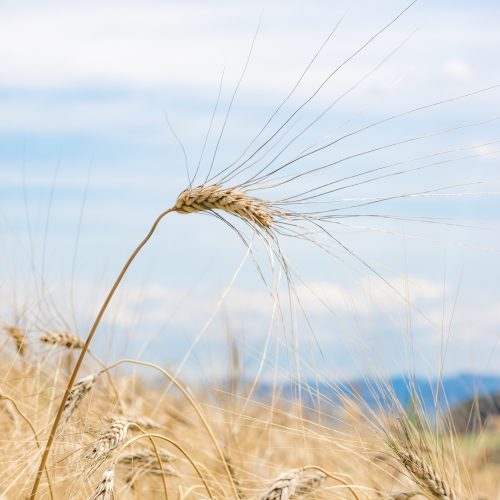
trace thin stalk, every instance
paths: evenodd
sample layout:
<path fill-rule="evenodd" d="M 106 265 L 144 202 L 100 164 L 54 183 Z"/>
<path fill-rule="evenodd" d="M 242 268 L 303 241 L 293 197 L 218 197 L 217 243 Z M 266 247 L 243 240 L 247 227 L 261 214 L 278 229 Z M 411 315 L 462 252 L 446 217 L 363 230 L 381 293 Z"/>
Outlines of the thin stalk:
<path fill-rule="evenodd" d="M 174 206 L 160 214 L 154 222 L 151 228 L 145 237 L 139 244 L 130 256 L 121 270 L 101 307 L 101 308 L 94 322 L 79 356 L 68 383 L 64 394 L 60 404 L 47 441 L 44 450 L 35 479 L 30 496 L 30 500 L 35 500 L 41 477 L 47 461 L 63 412 L 65 404 L 68 398 L 91 342 L 105 312 L 110 302 L 128 269 L 135 258 L 153 235 L 159 223 L 166 215 L 175 210 Z"/>
<path fill-rule="evenodd" d="M 177 448 L 185 457 L 190 463 L 200 478 L 211 500 L 215 500 L 215 497 L 212 492 L 206 480 L 200 470 L 195 463 L 191 458 L 187 452 L 177 443 L 173 440 L 165 436 L 158 434 L 152 433 L 148 433 L 132 438 L 124 444 L 120 451 L 126 448 L 125 447 L 129 446 L 136 441 L 145 437 L 151 438 L 155 437 L 166 441 Z"/>
<path fill-rule="evenodd" d="M 205 418 L 201 409 L 194 399 L 180 383 L 176 379 L 174 376 L 162 368 L 149 362 L 125 358 L 113 363 L 101 371 L 100 374 L 107 372 L 121 364 L 128 363 L 153 368 L 159 371 L 173 384 L 174 384 L 189 402 L 199 417 L 209 436 L 223 464 L 234 494 L 236 495 L 235 498 L 240 498 L 233 476 L 231 473 L 229 465 L 221 448 L 206 418 Z"/>
<path fill-rule="evenodd" d="M 311 465 L 303 467 L 304 472 L 306 470 L 316 470 L 322 473 L 326 476 L 341 483 L 342 484 L 347 487 L 352 494 L 356 500 L 360 500 L 358 496 L 353 489 L 353 485 L 349 485 L 344 479 L 338 476 L 333 474 L 318 466 L 314 465 Z"/>
<path fill-rule="evenodd" d="M 158 463 L 159 469 L 161 473 L 162 482 L 164 493 L 165 500 L 169 500 L 168 490 L 165 476 L 165 472 L 163 468 L 163 465 L 158 449 L 154 440 L 140 425 L 136 423 L 132 423 L 131 425 L 135 426 L 141 431 L 143 435 L 148 437 L 151 444 L 154 450 L 155 455 Z"/>
<path fill-rule="evenodd" d="M 28 417 L 22 412 L 14 399 L 8 395 L 2 394 L 0 397 L 0 399 L 4 399 L 10 401 L 14 407 L 17 412 L 27 424 L 30 428 L 34 436 L 36 444 L 39 450 L 41 447 L 40 442 L 36 431 L 33 425 Z M 44 469 L 47 479 L 48 486 L 51 499 L 54 499 L 50 478 L 47 470 L 44 464 Z"/>

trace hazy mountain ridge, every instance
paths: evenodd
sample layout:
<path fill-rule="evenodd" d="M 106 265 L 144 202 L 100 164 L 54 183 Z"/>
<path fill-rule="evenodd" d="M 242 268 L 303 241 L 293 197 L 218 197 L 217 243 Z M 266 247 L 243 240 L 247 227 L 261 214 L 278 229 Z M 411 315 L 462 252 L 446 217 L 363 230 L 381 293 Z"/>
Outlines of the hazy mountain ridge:
<path fill-rule="evenodd" d="M 434 413 L 436 408 L 436 396 L 439 400 L 439 409 L 444 410 L 449 409 L 476 396 L 494 395 L 500 392 L 500 376 L 464 373 L 443 378 L 440 384 L 436 380 L 428 380 L 421 377 L 412 378 L 399 376 L 390 378 L 388 381 L 380 379 L 367 380 L 359 379 L 338 383 L 318 383 L 310 381 L 302 386 L 301 397 L 306 404 L 313 404 L 318 395 L 333 402 L 338 401 L 338 394 L 351 395 L 357 399 L 361 399 L 371 407 L 378 407 L 385 408 L 391 405 L 390 393 L 394 394 L 403 407 L 408 406 L 417 394 L 421 404 L 428 414 Z M 298 391 L 298 387 L 286 383 L 278 391 L 283 399 L 294 399 Z M 273 386 L 264 384 L 260 387 L 259 394 L 265 398 L 273 392 Z"/>

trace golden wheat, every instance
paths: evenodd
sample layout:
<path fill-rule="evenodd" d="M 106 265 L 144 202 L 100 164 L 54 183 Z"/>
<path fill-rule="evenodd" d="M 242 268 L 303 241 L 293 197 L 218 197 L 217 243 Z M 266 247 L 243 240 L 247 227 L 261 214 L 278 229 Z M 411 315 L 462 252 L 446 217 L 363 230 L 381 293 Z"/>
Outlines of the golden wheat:
<path fill-rule="evenodd" d="M 26 333 L 21 329 L 15 326 L 2 326 L 3 330 L 10 336 L 16 345 L 17 351 L 20 355 L 24 355 L 26 350 Z"/>
<path fill-rule="evenodd" d="M 131 422 L 120 418 L 114 418 L 109 428 L 104 431 L 93 445 L 91 451 L 86 456 L 87 459 L 91 461 L 98 461 L 107 458 L 111 452 L 113 452 L 125 439 Z"/>
<path fill-rule="evenodd" d="M 306 471 L 301 468 L 297 469 L 292 469 L 283 473 L 277 477 L 266 491 L 260 498 L 263 500 L 287 500 L 290 498 L 303 496 L 310 493 L 319 487 L 326 478 L 325 474 L 319 471 L 310 470 Z"/>
<path fill-rule="evenodd" d="M 268 229 L 272 228 L 275 222 L 274 218 L 279 214 L 269 203 L 260 199 L 248 195 L 244 192 L 234 188 L 215 185 L 209 186 L 201 186 L 184 190 L 178 197 L 175 204 L 175 210 L 179 213 L 190 213 L 204 211 L 221 210 L 238 216 L 263 228 Z"/>
<path fill-rule="evenodd" d="M 400 461 L 411 474 L 419 486 L 429 493 L 435 498 L 442 500 L 457 500 L 458 497 L 454 491 L 439 475 L 432 467 L 418 456 L 415 452 L 397 448 L 395 452 Z"/>
<path fill-rule="evenodd" d="M 92 388 L 99 374 L 92 374 L 82 379 L 74 385 L 65 403 L 61 419 L 61 426 L 66 425 L 69 419 L 80 403 L 84 397 Z"/>
<path fill-rule="evenodd" d="M 325 480 L 327 476 L 322 472 L 318 470 L 308 470 L 301 474 L 299 479 L 299 483 L 296 488 L 295 495 L 299 497 L 307 495 L 320 487 Z"/>
<path fill-rule="evenodd" d="M 97 485 L 95 490 L 93 494 L 90 498 L 90 500 L 112 500 L 114 496 L 113 492 L 115 473 L 115 468 L 113 464 L 105 470 L 100 481 Z"/>
<path fill-rule="evenodd" d="M 68 332 L 46 332 L 40 337 L 40 341 L 47 344 L 55 345 L 65 347 L 69 349 L 79 349 L 83 348 L 84 344 L 84 340 L 77 336 Z"/>

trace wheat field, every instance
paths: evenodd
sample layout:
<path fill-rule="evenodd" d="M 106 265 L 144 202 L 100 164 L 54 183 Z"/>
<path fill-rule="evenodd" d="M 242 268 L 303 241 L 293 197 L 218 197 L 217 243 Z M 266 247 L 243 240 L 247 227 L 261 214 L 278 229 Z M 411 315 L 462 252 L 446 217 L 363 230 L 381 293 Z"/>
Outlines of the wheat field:
<path fill-rule="evenodd" d="M 246 2 L 191 3 L 137 7 L 125 1 L 122 13 L 96 4 L 90 9 L 35 11 L 31 19 L 12 9 L 10 40 L 13 80 L 25 100 L 38 91 L 47 102 L 52 92 L 62 96 L 63 136 L 79 150 L 96 141 L 97 180 L 104 170 L 98 155 L 110 162 L 110 181 L 93 189 L 89 167 L 77 156 L 71 183 L 63 174 L 62 203 L 58 205 L 59 157 L 53 178 L 41 160 L 41 177 L 31 176 L 29 146 L 20 177 L 6 175 L 5 207 L 13 197 L 16 215 L 1 218 L 3 269 L 0 278 L 0 499 L 220 499 L 244 500 L 339 499 L 500 499 L 500 431 L 498 394 L 470 383 L 459 401 L 445 378 L 470 366 L 497 388 L 498 300 L 495 287 L 498 223 L 497 72 L 478 71 L 480 54 L 435 65 L 442 28 L 423 29 L 420 20 L 450 14 L 452 7 L 390 2 L 367 6 L 317 4 L 318 10 L 279 1 L 261 12 Z M 160 91 L 172 96 L 158 128 L 145 121 L 121 130 L 122 123 L 143 118 L 135 101 L 130 115 L 109 106 L 93 114 L 106 99 Z M 15 78 L 26 75 L 16 33 L 30 27 L 45 35 L 47 45 L 26 50 L 45 62 L 38 81 L 29 92 Z M 91 130 L 72 129 L 70 100 L 80 92 Z M 47 123 L 25 142 L 51 142 L 47 113 Z M 468 39 L 457 16 L 457 39 L 478 52 L 475 39 Z M 99 117 L 116 112 L 114 135 Z M 164 75 L 157 53 L 148 58 L 152 46 L 166 51 Z M 73 38 L 72 23 L 81 22 L 86 36 Z M 168 142 L 169 166 L 164 168 L 164 140 Z M 230 61 L 221 69 L 213 63 L 224 56 Z M 163 107 L 154 99 L 146 114 Z M 63 35 L 50 38 L 58 21 Z M 493 18 L 485 8 L 481 19 Z M 92 223 L 84 226 L 87 209 Z"/>
<path fill-rule="evenodd" d="M 261 499 L 310 498 L 497 498 L 500 467 L 495 456 L 500 437 L 497 428 L 487 427 L 467 439 L 443 424 L 439 432 L 422 416 L 420 420 L 401 409 L 392 413 L 368 411 L 354 396 L 340 396 L 337 401 L 323 401 L 321 407 L 300 406 L 275 395 L 271 398 L 247 399 L 251 385 L 241 384 L 237 393 L 221 386 L 211 394 L 194 392 L 188 399 L 179 388 L 165 392 L 159 383 L 149 388 L 140 378 L 106 373 L 97 365 L 73 387 L 39 490 L 40 498 L 134 498 L 238 498 Z M 44 437 L 74 361 L 78 341 L 66 333 L 55 339 L 49 352 L 40 340 L 30 335 L 25 340 L 22 354 L 14 337 L 8 353 L 3 354 L 2 417 L 2 460 L 1 483 L 3 498 L 23 498 L 28 496 Z M 167 381 L 169 375 L 151 366 Z"/>

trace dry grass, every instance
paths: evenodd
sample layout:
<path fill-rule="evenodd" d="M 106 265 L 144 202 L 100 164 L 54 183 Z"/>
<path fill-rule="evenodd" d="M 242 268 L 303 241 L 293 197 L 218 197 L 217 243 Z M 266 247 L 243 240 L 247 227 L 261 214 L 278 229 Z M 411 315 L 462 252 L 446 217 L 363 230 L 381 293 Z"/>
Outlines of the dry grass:
<path fill-rule="evenodd" d="M 240 498 L 259 500 L 303 498 L 307 499 L 436 498 L 495 499 L 498 495 L 500 466 L 479 436 L 468 436 L 467 447 L 462 446 L 462 438 L 444 433 L 437 435 L 429 429 L 412 427 L 412 443 L 398 431 L 398 421 L 381 412 L 368 414 L 353 401 L 340 406 L 323 402 L 321 412 L 279 401 L 271 404 L 264 399 L 245 402 L 245 385 L 238 397 L 220 399 L 203 391 L 194 395 L 215 437 L 222 447 Z M 87 499 L 92 498 L 148 499 L 165 498 L 163 480 L 170 499 L 235 498 L 223 463 L 189 401 L 179 392 L 170 391 L 165 394 L 162 387 L 150 386 L 142 379 L 132 383 L 129 375 L 113 375 L 122 399 L 136 402 L 133 416 L 116 416 L 119 407 L 115 392 L 104 377 L 96 384 L 96 371 L 75 385 L 71 402 L 74 416 L 59 431 L 47 468 L 55 498 Z M 56 368 L 64 361 L 56 355 L 43 366 L 11 355 L 2 356 L 4 394 L 13 400 L 34 427 L 41 440 L 46 439 L 46 433 L 65 383 L 65 374 Z M 11 417 L 15 409 L 5 399 L 0 409 L 1 447 L 0 493 L 7 499 L 28 496 L 40 455 L 32 430 L 21 421 L 16 424 Z M 47 478 L 42 476 L 39 498 L 50 498 Z M 480 445 L 470 446 L 475 438 Z"/>

